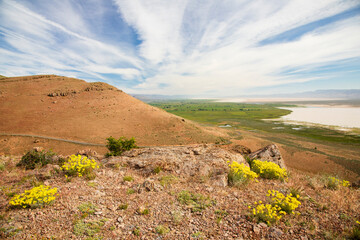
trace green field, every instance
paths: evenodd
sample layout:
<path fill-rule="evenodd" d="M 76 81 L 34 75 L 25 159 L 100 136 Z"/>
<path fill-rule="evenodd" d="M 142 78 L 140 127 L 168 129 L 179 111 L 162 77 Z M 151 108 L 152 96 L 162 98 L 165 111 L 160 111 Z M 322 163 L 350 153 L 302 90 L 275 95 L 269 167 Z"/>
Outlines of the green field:
<path fill-rule="evenodd" d="M 218 125 L 222 125 L 227 124 L 231 125 L 233 129 L 241 129 L 253 131 L 261 131 L 271 133 L 284 133 L 307 138 L 312 141 L 317 141 L 333 143 L 337 143 L 360 146 L 360 134 L 349 134 L 339 131 L 319 126 L 303 126 L 296 124 L 286 124 L 280 121 L 265 121 L 262 119 L 277 119 L 292 112 L 290 110 L 280 109 L 276 107 L 294 107 L 294 105 L 286 104 L 257 104 L 235 103 L 222 103 L 209 100 L 174 100 L 172 101 L 160 101 L 149 103 L 152 105 L 184 118 L 205 124 Z"/>

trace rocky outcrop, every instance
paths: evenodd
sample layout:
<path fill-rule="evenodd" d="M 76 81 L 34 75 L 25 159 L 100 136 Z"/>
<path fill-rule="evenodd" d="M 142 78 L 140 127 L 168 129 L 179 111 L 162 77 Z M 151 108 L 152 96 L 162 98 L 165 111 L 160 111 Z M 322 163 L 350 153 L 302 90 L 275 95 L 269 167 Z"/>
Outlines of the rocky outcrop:
<path fill-rule="evenodd" d="M 273 162 L 280 166 L 282 168 L 286 168 L 285 163 L 278 148 L 275 144 L 271 144 L 250 154 L 248 157 L 252 160 L 257 159 L 257 160 Z"/>
<path fill-rule="evenodd" d="M 181 175 L 186 177 L 201 176 L 211 177 L 209 179 L 214 181 L 214 185 L 223 186 L 227 185 L 228 161 L 236 161 L 248 165 L 244 158 L 241 154 L 232 153 L 212 145 L 197 145 L 195 146 L 160 147 L 134 149 L 123 154 L 123 156 L 106 158 L 102 160 L 103 164 L 107 167 L 112 167 L 122 165 L 126 165 L 134 169 L 137 169 L 146 175 L 150 175 L 155 169 L 160 167 L 164 171 L 171 172 L 172 174 Z"/>
<path fill-rule="evenodd" d="M 232 150 L 239 153 L 243 155 L 247 155 L 251 153 L 251 151 L 248 147 L 241 145 L 234 145 L 232 148 Z"/>

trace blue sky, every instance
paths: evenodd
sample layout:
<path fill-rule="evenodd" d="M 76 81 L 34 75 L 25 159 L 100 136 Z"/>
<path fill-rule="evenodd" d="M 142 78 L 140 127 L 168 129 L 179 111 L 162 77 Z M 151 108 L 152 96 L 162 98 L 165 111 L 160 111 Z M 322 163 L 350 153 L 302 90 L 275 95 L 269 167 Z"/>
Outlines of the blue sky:
<path fill-rule="evenodd" d="M 75 77 L 90 81 L 101 81 L 109 83 L 131 94 L 147 94 L 188 95 L 200 97 L 219 97 L 240 96 L 244 94 L 270 94 L 309 91 L 320 89 L 360 89 L 360 2 L 356 0 L 276 0 L 272 1 L 262 0 L 211 0 L 207 1 L 199 0 L 68 0 L 57 1 L 39 0 L 0 0 L 0 75 L 15 76 L 39 74 L 54 74 Z"/>

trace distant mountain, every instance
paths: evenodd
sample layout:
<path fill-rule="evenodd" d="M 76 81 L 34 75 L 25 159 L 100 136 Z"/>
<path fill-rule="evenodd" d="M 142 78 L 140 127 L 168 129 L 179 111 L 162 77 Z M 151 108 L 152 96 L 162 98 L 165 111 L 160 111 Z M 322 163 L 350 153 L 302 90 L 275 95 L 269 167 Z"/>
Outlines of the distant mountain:
<path fill-rule="evenodd" d="M 191 98 L 189 96 L 181 95 L 165 95 L 147 94 L 135 94 L 131 96 L 142 101 L 147 102 L 159 101 L 168 100 L 175 100 L 183 99 L 187 99 Z"/>
<path fill-rule="evenodd" d="M 332 99 L 336 98 L 341 99 L 360 99 L 360 89 L 339 90 L 330 89 L 328 90 L 321 90 L 311 91 L 299 93 L 288 94 L 284 94 L 276 95 L 278 97 L 282 97 L 301 98 L 330 98 Z"/>

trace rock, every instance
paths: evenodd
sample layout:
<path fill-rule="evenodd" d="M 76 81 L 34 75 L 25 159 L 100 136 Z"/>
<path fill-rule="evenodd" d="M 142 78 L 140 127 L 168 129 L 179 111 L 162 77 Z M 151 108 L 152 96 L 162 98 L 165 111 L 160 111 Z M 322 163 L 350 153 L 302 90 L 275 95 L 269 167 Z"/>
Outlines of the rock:
<path fill-rule="evenodd" d="M 286 168 L 284 161 L 278 148 L 275 144 L 271 144 L 273 145 L 269 145 L 250 154 L 249 157 L 252 160 L 256 159 L 262 161 L 266 161 L 273 162 L 280 166 L 282 168 Z"/>
<path fill-rule="evenodd" d="M 37 139 L 36 140 L 35 138 L 34 143 L 39 143 L 41 141 Z"/>
<path fill-rule="evenodd" d="M 51 178 L 52 176 L 58 172 L 60 172 L 60 166 L 51 164 L 48 164 L 42 168 L 34 170 L 34 173 L 39 179 L 44 180 Z"/>
<path fill-rule="evenodd" d="M 117 222 L 122 223 L 123 223 L 123 219 L 120 215 L 117 219 Z"/>
<path fill-rule="evenodd" d="M 277 238 L 279 238 L 282 234 L 283 236 L 283 233 L 280 229 L 273 227 L 272 226 L 269 230 L 269 233 L 270 237 Z"/>
<path fill-rule="evenodd" d="M 98 155 L 97 152 L 90 149 L 83 149 L 85 150 L 81 150 L 77 152 L 77 155 L 83 155 L 89 157 L 94 157 Z"/>
<path fill-rule="evenodd" d="M 300 239 L 303 240 L 308 240 L 308 237 L 306 236 L 301 236 Z"/>
<path fill-rule="evenodd" d="M 259 227 L 266 228 L 267 226 L 268 225 L 263 222 L 262 222 L 258 224 Z"/>
<path fill-rule="evenodd" d="M 260 228 L 258 226 L 254 225 L 253 226 L 253 230 L 255 234 L 259 234 L 260 232 Z"/>
<path fill-rule="evenodd" d="M 203 176 L 214 175 L 221 175 L 228 172 L 228 161 L 236 161 L 240 163 L 248 164 L 242 155 L 233 153 L 212 145 L 196 145 L 194 146 L 155 147 L 135 149 L 130 151 L 124 152 L 122 156 L 110 157 L 102 160 L 102 163 L 107 167 L 112 167 L 118 165 L 125 165 L 131 168 L 141 171 L 145 176 L 153 174 L 153 169 L 160 166 L 164 172 L 169 172 L 178 174 L 187 177 L 203 175 Z"/>
<path fill-rule="evenodd" d="M 243 155 L 247 155 L 251 153 L 251 151 L 248 147 L 241 145 L 235 145 L 232 147 L 232 151 L 233 149 L 234 151 L 239 153 Z"/>
<path fill-rule="evenodd" d="M 97 215 L 102 215 L 102 211 L 98 211 L 93 214 Z"/>
<path fill-rule="evenodd" d="M 228 186 L 228 176 L 225 174 L 221 175 L 216 175 L 215 177 L 211 178 L 211 181 L 212 185 L 217 186 L 224 187 Z"/>
<path fill-rule="evenodd" d="M 44 150 L 44 148 L 42 147 L 33 147 L 33 150 L 36 152 L 40 152 Z"/>
<path fill-rule="evenodd" d="M 158 192 L 163 190 L 163 186 L 156 183 L 152 180 L 148 179 L 143 182 L 142 187 L 147 191 L 153 191 Z"/>

